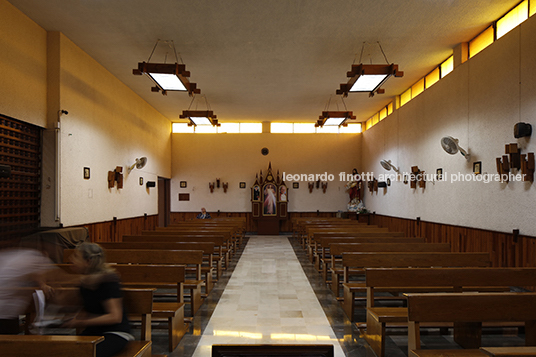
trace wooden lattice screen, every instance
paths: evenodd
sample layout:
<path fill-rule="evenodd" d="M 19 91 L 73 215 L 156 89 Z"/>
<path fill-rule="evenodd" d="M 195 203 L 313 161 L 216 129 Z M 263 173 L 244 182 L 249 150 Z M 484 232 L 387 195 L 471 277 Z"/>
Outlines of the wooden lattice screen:
<path fill-rule="evenodd" d="M 12 118 L 0 115 L 0 164 L 11 166 L 11 175 L 7 177 L 0 177 L 0 239 L 4 241 L 18 238 L 33 233 L 38 229 L 40 220 L 41 165 L 41 147 L 42 129 L 34 125 L 22 122 Z"/>

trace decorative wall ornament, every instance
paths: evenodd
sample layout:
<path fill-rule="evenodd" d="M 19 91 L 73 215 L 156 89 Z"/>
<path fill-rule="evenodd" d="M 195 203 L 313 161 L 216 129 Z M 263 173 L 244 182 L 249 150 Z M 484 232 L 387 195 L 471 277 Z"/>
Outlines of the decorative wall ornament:
<path fill-rule="evenodd" d="M 122 166 L 117 166 L 114 171 L 109 171 L 108 174 L 108 188 L 112 188 L 114 187 L 116 182 L 117 182 L 117 189 L 122 189 L 123 187 L 123 177 L 122 170 L 123 170 Z"/>

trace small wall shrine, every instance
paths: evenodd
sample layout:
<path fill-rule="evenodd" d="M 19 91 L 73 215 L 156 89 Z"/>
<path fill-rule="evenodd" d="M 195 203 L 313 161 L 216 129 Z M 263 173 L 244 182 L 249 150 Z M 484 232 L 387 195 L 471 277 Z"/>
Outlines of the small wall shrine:
<path fill-rule="evenodd" d="M 256 180 L 251 189 L 252 215 L 253 219 L 257 222 L 259 235 L 277 235 L 280 231 L 280 221 L 288 219 L 288 189 L 286 185 L 279 175 L 279 171 L 274 176 L 270 162 L 265 178 L 261 170 L 256 176 Z"/>

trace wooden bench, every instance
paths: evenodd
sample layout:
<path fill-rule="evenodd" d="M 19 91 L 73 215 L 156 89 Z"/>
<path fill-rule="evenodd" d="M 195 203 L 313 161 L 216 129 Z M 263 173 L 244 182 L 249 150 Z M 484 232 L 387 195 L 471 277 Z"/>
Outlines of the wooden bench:
<path fill-rule="evenodd" d="M 379 268 L 384 267 L 388 268 L 405 267 L 489 267 L 491 264 L 489 253 L 463 253 L 441 252 L 369 252 L 367 253 L 343 253 L 342 257 L 343 271 L 343 286 L 344 292 L 343 305 L 343 309 L 351 320 L 353 319 L 355 293 L 366 291 L 366 281 L 350 282 L 350 274 L 363 276 L 365 268 Z"/>
<path fill-rule="evenodd" d="M 451 248 L 449 243 L 417 243 L 401 242 L 394 240 L 386 244 L 380 242 L 376 243 L 332 243 L 328 240 L 321 243 L 327 244 L 328 248 L 322 247 L 324 258 L 321 258 L 321 271 L 325 281 L 328 282 L 327 275 L 328 271 L 332 266 L 334 270 L 343 271 L 342 266 L 342 253 L 359 252 L 450 252 Z M 326 250 L 329 250 L 330 258 L 326 257 Z"/>
<path fill-rule="evenodd" d="M 36 356 L 51 357 L 94 357 L 96 352 L 96 345 L 105 339 L 101 336 L 75 336 L 53 335 L 0 335 L 0 352 L 4 356 L 32 357 Z M 141 341 L 130 341 L 122 352 L 115 356 L 120 357 L 151 357 L 151 316 L 153 305 L 153 289 L 123 289 L 123 304 L 126 310 L 139 316 L 142 323 Z M 78 299 L 72 299 L 73 293 L 79 290 L 72 288 L 56 289 L 56 300 L 63 299 L 70 304 L 78 303 Z"/>
<path fill-rule="evenodd" d="M 213 256 L 216 266 L 217 273 L 216 275 L 218 279 L 221 275 L 223 267 L 227 267 L 231 256 L 231 249 L 228 247 L 231 245 L 230 240 L 222 235 L 206 234 L 174 234 L 174 232 L 159 232 L 162 234 L 151 234 L 147 233 L 143 235 L 125 235 L 121 238 L 123 242 L 213 242 L 215 245 L 215 252 Z"/>
<path fill-rule="evenodd" d="M 189 250 L 149 250 L 133 249 L 127 250 L 119 249 L 105 250 L 107 262 L 117 264 L 149 264 L 172 265 L 195 265 L 195 275 L 194 279 L 187 279 L 184 283 L 184 289 L 190 291 L 190 301 L 192 316 L 197 312 L 203 301 L 201 293 L 201 287 L 203 283 L 201 279 L 201 266 L 203 258 L 203 251 L 197 250 L 193 251 Z M 74 253 L 74 249 L 64 249 L 64 262 L 70 262 L 70 255 Z M 184 302 L 184 295 L 181 296 L 177 295 L 177 302 Z"/>
<path fill-rule="evenodd" d="M 475 349 L 480 347 L 482 322 L 524 322 L 525 328 L 525 345 L 530 346 L 536 346 L 536 293 L 460 293 L 440 294 L 431 293 L 427 294 L 407 294 L 408 308 L 408 356 L 424 356 L 420 348 L 420 327 L 422 323 L 431 322 L 454 322 L 454 341 L 464 348 Z M 462 356 L 468 351 L 460 350 L 449 350 L 449 356 Z M 426 356 L 432 356 L 432 352 Z M 441 356 L 436 352 L 435 356 Z"/>
<path fill-rule="evenodd" d="M 129 287 L 133 286 L 144 287 L 157 288 L 173 286 L 177 288 L 179 295 L 184 281 L 184 266 L 170 265 L 115 265 L 114 268 L 120 275 L 124 286 Z M 177 346 L 189 327 L 185 323 L 184 306 L 184 302 L 153 302 L 152 313 L 152 321 L 165 321 L 168 332 L 168 348 L 171 353 Z"/>
<path fill-rule="evenodd" d="M 212 242 L 104 242 L 98 244 L 105 249 L 139 249 L 146 250 L 150 249 L 165 250 L 202 250 L 204 253 L 204 257 L 208 266 L 201 266 L 202 272 L 205 277 L 206 292 L 207 296 L 213 288 L 213 277 L 211 273 L 213 264 L 213 257 L 215 250 L 215 244 Z"/>
<path fill-rule="evenodd" d="M 323 238 L 341 238 L 345 237 L 349 238 L 368 237 L 403 237 L 405 236 L 403 232 L 390 232 L 386 229 L 382 228 L 369 228 L 357 229 L 356 228 L 349 230 L 341 230 L 337 231 L 329 230 L 315 231 L 310 235 L 308 237 L 306 242 L 307 252 L 312 263 L 318 254 L 318 241 Z"/>
<path fill-rule="evenodd" d="M 509 346 L 505 347 L 482 347 L 479 349 L 449 350 L 424 350 L 412 351 L 412 357 L 447 357 L 451 356 L 456 357 L 525 357 L 532 357 L 536 356 L 536 347 L 528 346 Z"/>
<path fill-rule="evenodd" d="M 408 319 L 408 309 L 401 307 L 375 307 L 375 292 L 380 291 L 399 292 L 397 293 L 441 291 L 447 292 L 477 291 L 481 292 L 504 291 L 509 291 L 511 286 L 518 286 L 533 285 L 536 281 L 536 268 L 380 268 L 376 269 L 366 269 L 367 305 L 367 329 L 365 338 L 379 357 L 383 355 L 385 339 L 385 330 L 390 323 L 406 327 Z"/>
<path fill-rule="evenodd" d="M 341 238 L 333 237 L 328 238 L 321 238 L 319 241 L 321 246 L 330 246 L 335 243 L 378 243 L 382 244 L 401 243 L 425 243 L 425 238 L 399 237 L 363 237 L 353 238 L 345 237 Z M 344 272 L 343 266 L 332 265 L 329 270 L 331 274 L 331 289 L 337 298 L 340 296 L 340 289 Z M 363 271 L 360 267 L 357 271 Z M 340 261 L 342 265 L 342 259 Z"/>

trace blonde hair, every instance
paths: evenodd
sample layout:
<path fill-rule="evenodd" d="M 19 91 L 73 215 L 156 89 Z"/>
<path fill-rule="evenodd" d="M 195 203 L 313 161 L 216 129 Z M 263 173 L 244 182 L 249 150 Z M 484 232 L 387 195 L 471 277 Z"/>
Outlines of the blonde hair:
<path fill-rule="evenodd" d="M 106 263 L 106 259 L 104 250 L 99 244 L 93 243 L 89 243 L 85 242 L 76 247 L 76 251 L 80 254 L 83 259 L 89 262 L 89 265 L 85 273 L 88 274 L 96 274 L 109 273 L 115 271 Z"/>

